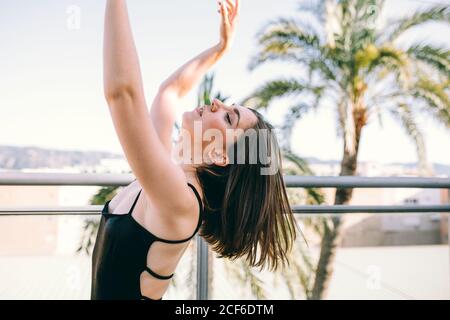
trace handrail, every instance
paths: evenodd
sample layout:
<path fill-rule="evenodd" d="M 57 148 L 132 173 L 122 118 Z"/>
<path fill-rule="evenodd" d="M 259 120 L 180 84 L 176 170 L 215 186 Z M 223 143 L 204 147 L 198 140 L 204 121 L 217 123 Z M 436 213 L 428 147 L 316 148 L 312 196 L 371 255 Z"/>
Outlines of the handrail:
<path fill-rule="evenodd" d="M 443 213 L 450 213 L 450 205 L 297 205 L 292 207 L 293 213 L 301 215 L 306 214 L 334 214 L 367 213 L 428 213 L 432 214 L 440 212 Z M 39 215 L 73 215 L 86 216 L 99 215 L 103 206 L 95 205 L 87 205 L 89 206 L 68 207 L 70 206 L 58 207 L 36 207 L 32 206 L 26 207 L 22 206 L 6 207 L 0 207 L 0 216 L 16 216 Z"/>
<path fill-rule="evenodd" d="M 450 178 L 426 177 L 399 177 L 395 176 L 391 177 L 373 177 L 351 176 L 298 176 L 286 175 L 284 178 L 287 187 L 315 187 L 332 188 L 343 187 L 347 188 L 351 187 L 356 188 L 379 188 L 383 187 L 388 188 L 430 188 L 445 189 L 450 188 Z"/>
<path fill-rule="evenodd" d="M 308 188 L 313 187 L 336 188 L 334 187 L 357 188 L 378 188 L 382 187 L 391 188 L 441 188 L 445 189 L 450 188 L 450 178 L 428 177 L 372 177 L 350 176 L 304 176 L 284 175 L 285 186 L 294 188 L 301 187 Z M 48 185 L 83 186 L 124 186 L 130 183 L 134 178 L 133 174 L 77 173 L 34 173 L 20 172 L 0 172 L 0 185 L 23 185 L 41 186 Z"/>
<path fill-rule="evenodd" d="M 314 187 L 335 188 L 426 188 L 450 189 L 450 178 L 422 177 L 370 177 L 348 176 L 299 176 L 285 175 L 284 180 L 287 188 L 310 188 Z M 15 172 L 0 172 L 0 185 L 29 186 L 47 186 L 51 185 L 68 186 L 125 186 L 134 180 L 133 174 L 61 173 L 37 173 Z M 450 213 L 450 205 L 385 205 L 381 206 L 375 205 L 297 205 L 292 207 L 293 212 L 297 214 L 327 214 L 362 213 L 425 213 L 433 214 L 439 212 Z M 0 207 L 0 216 L 41 215 L 98 215 L 103 207 L 98 205 L 74 207 Z M 202 238 L 197 235 L 197 299 L 208 299 L 208 245 Z"/>

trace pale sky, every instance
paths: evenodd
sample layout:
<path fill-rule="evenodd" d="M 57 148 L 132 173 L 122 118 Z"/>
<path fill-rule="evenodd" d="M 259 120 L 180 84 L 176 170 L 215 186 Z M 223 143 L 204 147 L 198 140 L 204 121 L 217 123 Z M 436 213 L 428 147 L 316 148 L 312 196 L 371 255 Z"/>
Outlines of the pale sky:
<path fill-rule="evenodd" d="M 102 45 L 104 1 L 80 0 L 44 0 L 36 1 L 14 0 L 0 0 L 0 145 L 34 146 L 74 150 L 96 150 L 122 153 L 103 95 L 102 84 Z M 219 19 L 215 0 L 173 0 L 157 1 L 129 0 L 128 4 L 134 35 L 140 58 L 148 105 L 160 83 L 181 64 L 218 41 Z M 298 0 L 242 0 L 241 19 L 233 50 L 213 68 L 216 72 L 216 89 L 231 97 L 230 102 L 238 102 L 266 80 L 299 74 L 297 70 L 279 65 L 267 66 L 250 73 L 246 67 L 256 51 L 255 35 L 268 20 L 281 16 L 295 16 Z M 341 142 L 336 136 L 336 118 L 333 110 L 322 109 L 317 113 L 308 114 L 298 124 L 294 132 L 293 147 L 301 156 L 340 160 L 342 152 Z M 415 162 L 416 158 L 414 146 L 404 134 L 403 129 L 386 117 L 382 129 L 377 122 L 369 124 L 363 133 L 360 160 L 386 162 Z M 420 123 L 426 139 L 429 161 L 450 164 L 450 132 L 429 119 L 421 119 Z M 404 41 L 433 41 L 450 45 L 450 28 L 431 24 L 407 35 Z M 407 14 L 428 3 L 450 3 L 450 0 L 431 1 L 407 0 L 387 0 L 386 15 L 390 17 Z M 185 100 L 185 107 L 180 109 L 180 114 L 195 107 L 196 95 L 196 89 Z M 270 111 L 267 118 L 276 125 L 281 118 L 281 112 Z M 80 8 L 80 25 L 70 19 L 72 13 Z M 280 101 L 281 109 L 289 101 Z"/>

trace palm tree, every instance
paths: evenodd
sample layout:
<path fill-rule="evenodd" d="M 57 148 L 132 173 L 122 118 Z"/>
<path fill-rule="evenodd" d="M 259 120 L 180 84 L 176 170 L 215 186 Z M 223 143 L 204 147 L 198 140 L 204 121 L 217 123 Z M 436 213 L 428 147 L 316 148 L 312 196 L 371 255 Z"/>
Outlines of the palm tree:
<path fill-rule="evenodd" d="M 298 66 L 299 73 L 288 78 L 275 79 L 264 84 L 243 102 L 256 108 L 268 108 L 276 98 L 291 96 L 300 99 L 290 107 L 283 129 L 290 142 L 292 130 L 297 121 L 310 110 L 328 105 L 336 109 L 338 134 L 343 139 L 343 153 L 340 176 L 354 176 L 357 169 L 359 148 L 364 127 L 376 116 L 380 121 L 386 115 L 394 117 L 404 129 L 416 147 L 421 174 L 431 174 L 432 170 L 427 162 L 424 139 L 416 118 L 420 114 L 426 114 L 446 127 L 450 127 L 449 77 L 450 71 L 449 51 L 447 47 L 422 42 L 418 42 L 408 46 L 401 43 L 400 36 L 412 28 L 431 21 L 450 23 L 449 5 L 434 6 L 419 10 L 405 18 L 393 20 L 385 28 L 380 25 L 380 15 L 384 7 L 384 0 L 311 0 L 300 4 L 299 13 L 303 19 L 280 18 L 267 24 L 258 35 L 259 50 L 249 65 L 250 70 L 271 61 L 282 61 Z M 311 299 L 324 299 L 333 270 L 332 268 L 343 218 L 336 217 L 325 221 L 322 227 L 322 238 L 319 259 L 316 267 Z M 352 188 L 336 188 L 334 205 L 348 204 L 352 197 Z"/>

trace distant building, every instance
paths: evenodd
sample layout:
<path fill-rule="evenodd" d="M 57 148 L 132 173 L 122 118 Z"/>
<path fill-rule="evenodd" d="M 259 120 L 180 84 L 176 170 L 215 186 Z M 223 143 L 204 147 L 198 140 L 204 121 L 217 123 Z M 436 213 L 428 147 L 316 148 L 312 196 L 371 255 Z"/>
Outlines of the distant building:
<path fill-rule="evenodd" d="M 439 213 L 413 214 L 407 214 L 403 213 L 395 214 L 383 214 L 368 214 L 355 217 L 351 214 L 347 215 L 349 217 L 345 224 L 345 229 L 342 241 L 342 246 L 389 246 L 439 244 L 443 242 L 441 231 L 441 216 Z M 351 204 L 384 205 L 416 205 L 437 204 L 441 203 L 441 195 L 442 191 L 437 189 L 427 189 L 423 190 L 411 189 L 377 189 L 372 193 L 380 193 L 379 197 L 376 196 L 370 197 L 371 194 L 369 190 L 355 190 L 353 199 Z"/>
<path fill-rule="evenodd" d="M 405 245 L 419 245 L 447 243 L 448 231 L 447 224 L 448 220 L 447 216 L 437 213 L 415 214 L 383 214 L 346 214 L 343 227 L 342 246 L 382 246 Z M 354 188 L 353 195 L 350 205 L 418 205 L 445 204 L 450 203 L 447 190 L 435 189 L 388 188 Z M 418 176 L 416 168 L 404 166 L 400 164 L 382 164 L 371 162 L 362 162 L 358 164 L 357 176 L 381 176 L 385 177 L 394 176 Z M 315 174 L 334 176 L 338 175 L 340 167 L 333 163 L 309 163 Z M 323 189 L 328 203 L 333 204 L 335 189 Z"/>
<path fill-rule="evenodd" d="M 0 256 L 29 255 L 49 255 L 55 253 L 57 246 L 58 224 L 56 219 L 44 216 L 0 216 Z M 59 203 L 59 187 L 55 186 L 0 186 L 0 206 L 6 207 L 45 206 L 57 206 Z"/>
<path fill-rule="evenodd" d="M 76 251 L 81 234 L 84 218 L 79 216 L 49 215 L 45 216 L 0 216 L 0 256 L 43 255 L 72 254 Z M 10 207 L 14 208 L 21 207 L 48 207 L 71 206 L 84 206 L 89 204 L 89 200 L 97 191 L 100 187 L 90 186 L 0 186 L 0 206 L 4 208 Z M 45 168 L 23 170 L 23 172 L 62 172 L 61 168 L 57 170 Z M 64 168 L 63 173 L 75 173 L 80 171 L 74 168 Z"/>

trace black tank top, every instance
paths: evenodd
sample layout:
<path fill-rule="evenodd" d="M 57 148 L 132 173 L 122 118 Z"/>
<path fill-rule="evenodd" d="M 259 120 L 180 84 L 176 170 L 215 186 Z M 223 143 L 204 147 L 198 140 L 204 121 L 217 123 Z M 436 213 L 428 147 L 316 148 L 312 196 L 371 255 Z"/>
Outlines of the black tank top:
<path fill-rule="evenodd" d="M 141 294 L 140 281 L 140 275 L 144 270 L 154 277 L 159 279 L 166 280 L 172 278 L 173 274 L 167 276 L 157 274 L 147 266 L 147 255 L 153 242 L 158 241 L 175 244 L 185 242 L 191 240 L 195 235 L 199 229 L 203 220 L 203 208 L 201 199 L 199 193 L 192 184 L 187 183 L 193 190 L 199 203 L 199 217 L 196 229 L 192 235 L 186 239 L 176 240 L 170 240 L 159 238 L 146 229 L 132 217 L 132 212 L 142 191 L 140 190 L 128 214 L 113 214 L 109 213 L 108 207 L 110 200 L 106 202 L 103 208 L 101 218 L 92 256 L 92 270 L 91 299 L 95 300 L 99 299 L 104 300 L 108 299 L 133 300 L 154 300 Z M 161 296 L 158 300 L 162 300 Z"/>

